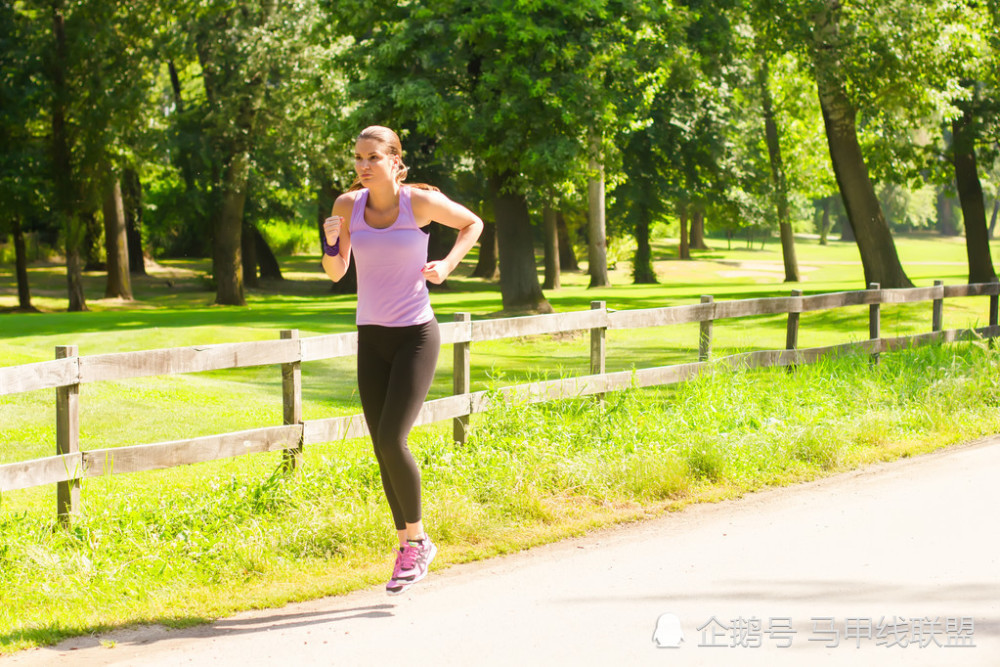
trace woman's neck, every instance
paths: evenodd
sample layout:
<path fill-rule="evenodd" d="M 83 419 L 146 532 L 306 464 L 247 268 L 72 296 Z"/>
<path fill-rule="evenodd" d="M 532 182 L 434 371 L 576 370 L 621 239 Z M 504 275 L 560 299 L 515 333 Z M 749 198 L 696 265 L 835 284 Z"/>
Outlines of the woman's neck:
<path fill-rule="evenodd" d="M 402 185 L 394 181 L 392 184 L 377 188 L 369 188 L 368 201 L 368 206 L 373 209 L 381 211 L 391 210 L 399 205 L 399 192 Z"/>

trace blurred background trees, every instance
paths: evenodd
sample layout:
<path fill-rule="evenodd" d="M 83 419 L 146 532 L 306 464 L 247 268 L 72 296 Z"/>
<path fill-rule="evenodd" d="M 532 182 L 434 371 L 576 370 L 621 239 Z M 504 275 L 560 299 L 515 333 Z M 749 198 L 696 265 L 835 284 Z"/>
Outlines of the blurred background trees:
<path fill-rule="evenodd" d="M 608 266 L 628 260 L 635 283 L 656 282 L 651 241 L 669 235 L 683 260 L 714 244 L 780 238 L 787 281 L 796 282 L 795 242 L 855 241 L 867 279 L 891 288 L 911 284 L 894 250 L 893 233 L 965 235 L 971 281 L 996 280 L 989 244 L 1000 212 L 1000 1 L 917 0 L 682 0 L 653 4 L 636 0 L 339 2 L 186 0 L 171 3 L 98 0 L 22 0 L 0 3 L 0 258 L 17 265 L 20 307 L 32 307 L 26 265 L 39 258 L 66 264 L 68 308 L 87 309 L 80 279 L 84 271 L 107 272 L 106 297 L 130 299 L 130 279 L 158 257 L 210 257 L 217 303 L 239 305 L 259 280 L 280 280 L 282 255 L 319 252 L 318 223 L 352 179 L 352 139 L 366 124 L 387 124 L 401 133 L 412 180 L 430 182 L 481 213 L 488 224 L 475 275 L 499 281 L 505 310 L 547 310 L 538 264 L 544 265 L 544 289 L 558 289 L 558 272 L 585 267 L 595 288 L 608 282 Z M 437 230 L 432 253 L 451 243 L 446 230 Z"/>

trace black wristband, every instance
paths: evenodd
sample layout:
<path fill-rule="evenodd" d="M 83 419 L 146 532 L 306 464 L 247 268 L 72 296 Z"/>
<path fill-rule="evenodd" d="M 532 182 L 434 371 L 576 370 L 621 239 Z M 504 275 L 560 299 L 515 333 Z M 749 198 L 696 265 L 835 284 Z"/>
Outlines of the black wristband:
<path fill-rule="evenodd" d="M 323 249 L 325 255 L 329 256 L 334 257 L 339 255 L 339 238 L 331 247 L 328 243 L 325 237 L 325 233 L 321 237 L 321 241 Z"/>

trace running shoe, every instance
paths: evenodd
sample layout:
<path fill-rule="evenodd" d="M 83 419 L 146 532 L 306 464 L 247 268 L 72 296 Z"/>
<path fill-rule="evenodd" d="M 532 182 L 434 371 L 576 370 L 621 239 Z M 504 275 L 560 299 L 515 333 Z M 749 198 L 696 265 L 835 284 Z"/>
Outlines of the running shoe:
<path fill-rule="evenodd" d="M 421 540 L 411 540 L 397 552 L 397 557 L 392 577 L 386 586 L 387 594 L 396 595 L 406 591 L 410 586 L 424 578 L 428 572 L 429 566 L 436 554 L 437 548 L 430 538 L 426 536 Z"/>

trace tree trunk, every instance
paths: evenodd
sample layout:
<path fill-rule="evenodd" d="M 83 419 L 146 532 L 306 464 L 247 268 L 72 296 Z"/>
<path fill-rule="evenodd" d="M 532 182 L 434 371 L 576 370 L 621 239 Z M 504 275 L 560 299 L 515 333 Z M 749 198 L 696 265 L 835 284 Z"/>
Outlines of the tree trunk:
<path fill-rule="evenodd" d="M 259 287 L 257 268 L 258 264 L 257 251 L 254 235 L 255 228 L 245 221 L 242 226 L 240 241 L 241 256 L 242 278 L 244 286 L 248 288 L 255 288 Z"/>
<path fill-rule="evenodd" d="M 237 151 L 230 159 L 224 171 L 221 208 L 214 226 L 214 254 L 213 271 L 217 287 L 216 303 L 220 305 L 245 305 L 242 259 L 242 231 L 246 192 L 248 157 L 245 152 Z"/>
<path fill-rule="evenodd" d="M 954 147 L 953 158 L 957 187 L 964 221 L 970 283 L 984 283 L 997 281 L 997 277 L 992 261 L 986 219 L 984 197 L 978 172 L 975 150 L 976 133 L 971 110 L 968 105 L 964 105 L 963 114 L 952 121 Z"/>
<path fill-rule="evenodd" d="M 988 235 L 990 239 L 993 239 L 998 218 L 998 213 L 1000 213 L 1000 192 L 994 200 L 994 204 L 991 219 L 988 230 Z"/>
<path fill-rule="evenodd" d="M 688 206 L 686 203 L 678 204 L 678 215 L 680 230 L 679 260 L 691 260 L 688 236 Z"/>
<path fill-rule="evenodd" d="M 849 219 L 846 215 L 838 216 L 841 223 L 841 241 L 848 242 L 856 242 L 854 231 Z"/>
<path fill-rule="evenodd" d="M 560 210 L 557 214 L 557 223 L 558 241 L 560 257 L 560 267 L 562 271 L 579 271 L 579 265 L 567 225 L 563 214 Z"/>
<path fill-rule="evenodd" d="M 815 16 L 815 43 L 814 55 L 818 94 L 827 136 L 829 150 L 836 178 L 858 246 L 864 271 L 865 284 L 878 283 L 884 288 L 913 287 L 899 260 L 890 230 L 873 187 L 857 136 L 856 113 L 846 93 L 839 60 L 839 34 L 840 0 L 826 0 L 824 9 Z"/>
<path fill-rule="evenodd" d="M 254 240 L 255 252 L 260 273 L 260 278 L 264 279 L 281 281 L 283 278 L 278 260 L 269 245 L 266 239 L 257 227 L 251 225 L 250 229 Z"/>
<path fill-rule="evenodd" d="M 689 247 L 692 249 L 709 250 L 705 240 L 705 217 L 704 212 L 700 206 L 695 206 L 692 211 L 690 226 L 690 238 Z"/>
<path fill-rule="evenodd" d="M 120 180 L 108 170 L 106 178 L 103 206 L 107 276 L 105 298 L 119 298 L 130 301 L 133 297 L 130 280 L 129 261 L 123 200 Z"/>
<path fill-rule="evenodd" d="M 65 79 L 68 57 L 62 2 L 56 2 L 52 12 L 54 44 L 49 71 L 52 83 L 51 136 L 53 178 L 55 209 L 64 231 L 69 311 L 88 311 L 83 289 L 80 250 L 83 238 L 83 224 L 75 210 L 77 190 L 72 169 L 70 142 L 65 117 L 69 94 Z"/>
<path fill-rule="evenodd" d="M 14 215 L 12 219 L 12 229 L 15 252 L 15 259 L 17 283 L 19 309 L 23 311 L 36 311 L 31 303 L 30 290 L 27 269 L 27 255 L 20 216 Z"/>
<path fill-rule="evenodd" d="M 219 136 L 214 138 L 224 146 L 218 207 L 213 207 L 213 269 L 217 287 L 216 303 L 220 305 L 245 305 L 242 275 L 242 232 L 251 154 L 255 144 L 256 124 L 261 101 L 268 83 L 262 74 L 249 76 L 239 72 L 242 66 L 236 59 L 240 57 L 224 39 L 220 41 L 210 30 L 196 35 L 195 49 L 201 66 L 206 97 L 212 108 L 219 107 L 229 110 L 227 129 L 218 128 Z M 275 2 L 263 1 L 256 16 L 257 28 L 265 27 L 274 9 Z M 240 21 L 240 9 L 235 5 L 218 16 L 221 22 Z M 238 87 L 232 86 L 233 78 L 243 78 Z"/>
<path fill-rule="evenodd" d="M 945 188 L 940 188 L 936 197 L 937 231 L 943 236 L 957 236 L 959 232 L 957 227 L 955 215 L 954 196 L 949 194 Z"/>
<path fill-rule="evenodd" d="M 769 84 L 769 68 L 765 55 L 759 73 L 759 84 L 763 105 L 766 144 L 768 149 L 775 203 L 783 255 L 785 274 L 785 282 L 799 282 L 799 276 L 793 232 L 790 220 L 787 188 L 781 153 L 780 140 Z"/>
<path fill-rule="evenodd" d="M 472 274 L 473 277 L 482 278 L 488 280 L 497 280 L 499 276 L 496 223 L 484 221 L 484 229 L 479 242 L 479 255 L 476 267 Z"/>
<path fill-rule="evenodd" d="M 493 196 L 499 259 L 501 295 L 504 311 L 552 312 L 552 308 L 545 299 L 539 283 L 532 240 L 532 234 L 526 197 L 522 194 L 507 191 L 505 187 L 509 180 L 508 175 L 498 175 L 490 179 L 491 192 Z"/>
<path fill-rule="evenodd" d="M 125 168 L 122 177 L 122 196 L 124 208 L 129 267 L 129 272 L 133 275 L 147 275 L 145 265 L 141 234 L 142 224 L 142 188 L 138 173 L 134 168 Z"/>
<path fill-rule="evenodd" d="M 182 178 L 185 184 L 186 192 L 195 193 L 195 182 L 190 145 L 187 141 L 182 141 L 177 147 L 176 160 L 181 172 Z M 182 96 L 182 89 L 177 70 L 173 59 L 168 59 L 167 63 L 176 115 L 181 118 L 184 111 L 184 104 Z"/>
<path fill-rule="evenodd" d="M 84 227 L 84 235 L 80 250 L 84 272 L 104 272 L 107 268 L 105 253 L 105 238 L 103 220 L 98 218 L 97 210 L 83 212 L 81 216 Z M 99 195 L 103 198 L 103 191 Z"/>
<path fill-rule="evenodd" d="M 635 235 L 637 244 L 633 266 L 633 284 L 654 284 L 658 282 L 652 263 L 650 240 L 651 214 L 648 207 L 641 206 L 636 209 Z"/>
<path fill-rule="evenodd" d="M 822 216 L 821 214 L 820 231 L 820 237 L 819 244 L 823 246 L 828 245 L 828 236 L 831 222 L 830 209 L 832 202 L 832 197 L 825 197 L 822 201 L 821 206 Z"/>
<path fill-rule="evenodd" d="M 544 249 L 544 260 L 545 270 L 543 288 L 545 290 L 559 289 L 561 285 L 560 274 L 560 264 L 558 236 L 557 211 L 547 206 L 543 209 Z"/>
<path fill-rule="evenodd" d="M 80 312 L 90 310 L 87 306 L 84 292 L 83 281 L 82 259 L 79 252 L 79 239 L 74 250 L 67 241 L 66 253 L 67 275 L 67 283 L 69 299 L 68 310 L 71 312 Z"/>
<path fill-rule="evenodd" d="M 447 256 L 454 244 L 457 234 L 454 230 L 438 224 L 432 224 L 425 230 L 429 232 L 427 261 L 444 259 Z M 428 282 L 428 289 L 433 291 L 436 290 L 449 290 L 450 286 L 447 279 L 439 285 Z"/>
<path fill-rule="evenodd" d="M 610 286 L 607 263 L 607 246 L 605 212 L 605 196 L 603 167 L 592 160 L 591 169 L 597 174 L 588 180 L 588 271 L 590 278 L 589 288 Z"/>

